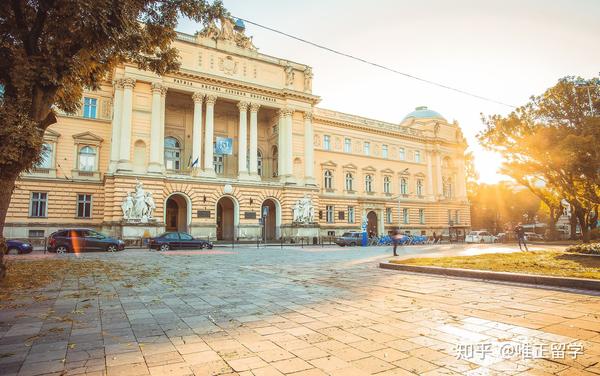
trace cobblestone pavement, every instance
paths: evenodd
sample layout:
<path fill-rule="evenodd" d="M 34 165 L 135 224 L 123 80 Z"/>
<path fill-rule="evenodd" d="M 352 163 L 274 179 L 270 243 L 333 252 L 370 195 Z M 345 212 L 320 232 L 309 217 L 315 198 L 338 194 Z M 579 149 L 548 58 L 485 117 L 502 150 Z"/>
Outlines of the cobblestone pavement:
<path fill-rule="evenodd" d="M 285 375 L 306 376 L 329 375 L 507 375 L 587 375 L 600 374 L 600 296 L 585 292 L 550 289 L 412 274 L 377 269 L 377 260 L 388 258 L 389 248 L 350 249 L 338 248 L 273 248 L 269 249 L 235 248 L 212 252 L 155 252 L 130 250 L 115 254 L 90 254 L 62 257 L 69 259 L 99 259 L 161 272 L 143 280 L 135 274 L 116 280 L 100 274 L 79 277 L 67 275 L 60 282 L 36 291 L 26 291 L 10 304 L 0 301 L 0 375 L 212 375 Z"/>

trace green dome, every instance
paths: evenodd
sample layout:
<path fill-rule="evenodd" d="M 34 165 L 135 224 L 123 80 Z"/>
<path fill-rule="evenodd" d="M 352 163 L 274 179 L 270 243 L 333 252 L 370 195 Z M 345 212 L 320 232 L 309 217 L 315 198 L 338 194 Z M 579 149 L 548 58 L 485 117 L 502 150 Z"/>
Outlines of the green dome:
<path fill-rule="evenodd" d="M 438 119 L 446 121 L 446 119 L 439 113 L 433 110 L 428 109 L 427 106 L 420 106 L 415 108 L 415 110 L 406 115 L 402 121 L 403 122 L 410 118 L 421 119 Z"/>

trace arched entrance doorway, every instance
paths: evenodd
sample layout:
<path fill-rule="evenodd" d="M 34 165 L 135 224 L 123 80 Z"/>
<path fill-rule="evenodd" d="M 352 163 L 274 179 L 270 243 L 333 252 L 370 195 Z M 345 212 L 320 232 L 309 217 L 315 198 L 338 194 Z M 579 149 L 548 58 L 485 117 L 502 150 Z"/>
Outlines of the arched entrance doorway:
<path fill-rule="evenodd" d="M 378 226 L 377 215 L 374 211 L 370 211 L 367 215 L 367 234 L 369 235 L 374 234 L 372 235 L 377 235 L 378 233 Z"/>
<path fill-rule="evenodd" d="M 180 194 L 174 194 L 167 198 L 165 205 L 165 223 L 166 231 L 171 231 L 188 232 L 188 203 L 185 197 Z"/>
<path fill-rule="evenodd" d="M 216 234 L 217 236 L 217 240 L 234 240 L 236 221 L 236 203 L 232 197 L 224 196 L 218 200 L 216 212 L 217 228 Z"/>
<path fill-rule="evenodd" d="M 261 217 L 264 221 L 263 225 L 263 239 L 268 241 L 269 240 L 274 240 L 278 238 L 277 230 L 280 224 L 277 222 L 280 220 L 280 216 L 278 202 L 272 199 L 266 199 L 263 203 L 261 207 Z"/>

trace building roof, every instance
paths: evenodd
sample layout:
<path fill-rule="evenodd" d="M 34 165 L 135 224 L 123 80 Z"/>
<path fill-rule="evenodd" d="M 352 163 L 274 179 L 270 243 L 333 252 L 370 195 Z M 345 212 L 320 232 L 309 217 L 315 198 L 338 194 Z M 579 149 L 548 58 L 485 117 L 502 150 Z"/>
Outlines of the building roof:
<path fill-rule="evenodd" d="M 426 106 L 420 106 L 415 108 L 415 110 L 406 115 L 402 121 L 403 122 L 410 118 L 421 119 L 438 119 L 446 121 L 446 119 L 439 113 L 435 111 L 430 109 Z"/>

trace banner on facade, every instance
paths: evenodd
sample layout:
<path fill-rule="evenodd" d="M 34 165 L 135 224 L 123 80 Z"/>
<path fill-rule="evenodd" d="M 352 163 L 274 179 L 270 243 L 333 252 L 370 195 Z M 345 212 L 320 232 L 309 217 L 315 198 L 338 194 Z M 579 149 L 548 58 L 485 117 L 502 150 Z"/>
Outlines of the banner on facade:
<path fill-rule="evenodd" d="M 216 137 L 215 148 L 214 152 L 215 154 L 226 155 L 232 155 L 233 153 L 233 143 L 232 138 Z"/>

